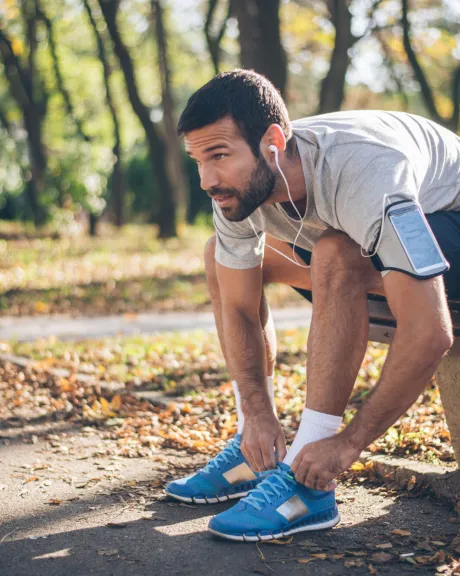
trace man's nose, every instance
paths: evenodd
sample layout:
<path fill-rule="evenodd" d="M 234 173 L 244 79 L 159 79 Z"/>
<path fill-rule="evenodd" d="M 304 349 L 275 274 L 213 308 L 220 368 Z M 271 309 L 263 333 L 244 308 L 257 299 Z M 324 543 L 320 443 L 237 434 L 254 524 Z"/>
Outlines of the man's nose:
<path fill-rule="evenodd" d="M 201 187 L 204 191 L 207 191 L 219 187 L 219 179 L 216 171 L 212 165 L 202 166 L 200 171 Z"/>

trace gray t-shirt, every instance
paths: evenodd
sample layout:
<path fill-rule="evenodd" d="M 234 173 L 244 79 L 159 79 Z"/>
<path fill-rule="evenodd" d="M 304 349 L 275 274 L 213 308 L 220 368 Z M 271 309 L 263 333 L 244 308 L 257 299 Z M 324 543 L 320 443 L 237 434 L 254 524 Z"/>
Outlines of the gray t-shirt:
<path fill-rule="evenodd" d="M 383 196 L 388 193 L 390 202 L 411 198 L 419 202 L 425 214 L 440 211 L 460 211 L 460 138 L 434 122 L 418 116 L 400 112 L 370 111 L 344 111 L 301 119 L 292 123 L 305 178 L 307 203 L 302 231 L 297 240 L 297 245 L 310 251 L 325 229 L 331 227 L 346 233 L 365 250 L 371 251 L 380 230 Z M 281 204 L 262 205 L 248 218 L 240 222 L 231 222 L 225 218 L 217 204 L 213 202 L 214 222 L 216 233 L 216 260 L 224 266 L 235 269 L 245 269 L 258 266 L 263 260 L 265 233 L 288 242 L 293 243 L 301 224 L 286 213 Z"/>

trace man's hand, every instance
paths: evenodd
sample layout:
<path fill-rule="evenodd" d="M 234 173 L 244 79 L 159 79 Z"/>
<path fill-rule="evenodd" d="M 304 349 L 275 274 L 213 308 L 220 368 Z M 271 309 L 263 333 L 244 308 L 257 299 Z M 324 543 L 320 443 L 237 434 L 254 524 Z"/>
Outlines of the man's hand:
<path fill-rule="evenodd" d="M 333 490 L 337 485 L 333 480 L 350 466 L 359 457 L 360 451 L 351 445 L 345 435 L 339 434 L 330 438 L 307 444 L 299 453 L 292 464 L 291 468 L 295 475 L 296 481 L 312 489 L 327 491 Z"/>
<path fill-rule="evenodd" d="M 284 433 L 278 420 L 270 407 L 265 410 L 259 411 L 250 416 L 245 415 L 244 427 L 242 435 L 241 448 L 243 454 L 252 470 L 259 472 L 270 469 L 276 468 L 276 461 L 274 452 L 274 448 L 276 449 L 278 461 L 282 461 L 286 454 L 286 446 Z"/>

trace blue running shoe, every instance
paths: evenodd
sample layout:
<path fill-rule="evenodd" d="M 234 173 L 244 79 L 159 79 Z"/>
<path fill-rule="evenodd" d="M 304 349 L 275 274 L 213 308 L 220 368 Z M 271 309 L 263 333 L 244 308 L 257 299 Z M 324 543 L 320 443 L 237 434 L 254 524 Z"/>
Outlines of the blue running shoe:
<path fill-rule="evenodd" d="M 266 475 L 268 471 L 260 474 L 252 471 L 242 453 L 240 447 L 241 435 L 238 434 L 228 442 L 225 448 L 202 469 L 190 476 L 170 482 L 166 488 L 166 493 L 173 498 L 186 502 L 201 504 L 221 502 L 246 496 L 251 489 L 255 487 L 261 478 L 261 474 Z"/>
<path fill-rule="evenodd" d="M 294 475 L 289 466 L 283 463 L 279 463 L 277 469 L 267 476 L 244 498 L 230 509 L 217 515 L 210 520 L 208 530 L 214 534 L 231 540 L 242 541 L 264 541 L 291 535 L 298 532 L 325 529 L 331 528 L 341 520 L 335 499 L 334 491 L 328 492 L 312 490 L 297 482 Z"/>

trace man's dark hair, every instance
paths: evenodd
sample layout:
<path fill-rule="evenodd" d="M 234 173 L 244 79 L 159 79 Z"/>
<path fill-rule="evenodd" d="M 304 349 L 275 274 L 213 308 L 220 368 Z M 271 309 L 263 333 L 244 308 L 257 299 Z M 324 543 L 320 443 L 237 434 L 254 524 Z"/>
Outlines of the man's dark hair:
<path fill-rule="evenodd" d="M 183 134 L 206 126 L 226 117 L 231 117 L 238 126 L 243 136 L 248 143 L 255 157 L 259 157 L 260 152 L 259 148 L 262 137 L 270 125 L 275 123 L 280 125 L 288 141 L 292 135 L 292 130 L 286 106 L 279 92 L 268 79 L 252 70 L 237 69 L 232 71 L 219 74 L 199 89 L 190 97 L 178 123 L 178 133 Z"/>

